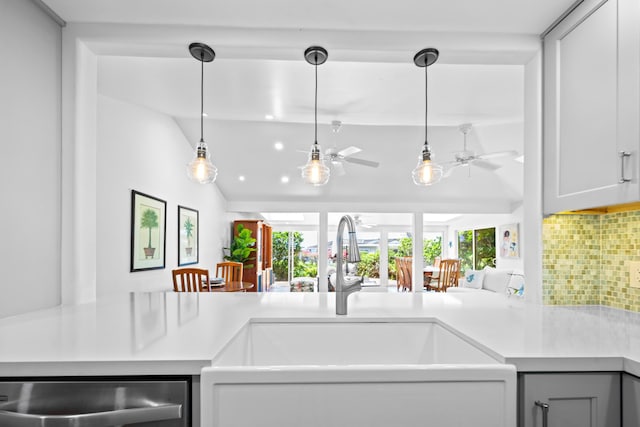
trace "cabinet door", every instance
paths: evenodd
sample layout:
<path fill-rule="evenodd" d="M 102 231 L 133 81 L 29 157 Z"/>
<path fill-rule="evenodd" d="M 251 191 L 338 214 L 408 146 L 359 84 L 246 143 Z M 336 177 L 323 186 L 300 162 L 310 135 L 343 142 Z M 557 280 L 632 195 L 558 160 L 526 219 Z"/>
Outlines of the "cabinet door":
<path fill-rule="evenodd" d="M 544 38 L 544 211 L 550 213 L 623 203 L 638 200 L 637 160 L 638 156 L 638 85 L 640 76 L 638 63 L 640 42 L 637 36 L 638 7 L 633 0 L 585 0 Z M 620 152 L 629 152 L 631 157 L 622 156 Z"/>
<path fill-rule="evenodd" d="M 622 380 L 623 384 L 622 388 L 623 402 L 622 408 L 623 416 L 622 427 L 635 427 L 640 426 L 640 378 L 627 374 L 623 374 Z"/>
<path fill-rule="evenodd" d="M 549 405 L 548 416 L 548 427 L 621 427 L 620 400 L 620 373 L 555 373 L 553 374 L 525 374 L 520 377 L 520 413 L 521 427 L 543 427 L 543 410 L 535 402 L 545 403 Z"/>

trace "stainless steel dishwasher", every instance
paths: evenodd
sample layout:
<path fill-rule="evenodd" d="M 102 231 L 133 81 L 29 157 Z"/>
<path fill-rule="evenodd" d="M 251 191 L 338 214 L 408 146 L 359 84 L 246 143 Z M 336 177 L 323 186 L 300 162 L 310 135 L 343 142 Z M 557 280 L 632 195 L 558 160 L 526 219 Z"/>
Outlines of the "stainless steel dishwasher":
<path fill-rule="evenodd" d="M 25 380 L 17 381 L 0 381 L 0 427 L 95 427 L 128 426 L 186 427 L 190 425 L 190 384 L 188 380 L 118 380 L 106 379 L 50 380 L 43 379 L 36 381 Z"/>

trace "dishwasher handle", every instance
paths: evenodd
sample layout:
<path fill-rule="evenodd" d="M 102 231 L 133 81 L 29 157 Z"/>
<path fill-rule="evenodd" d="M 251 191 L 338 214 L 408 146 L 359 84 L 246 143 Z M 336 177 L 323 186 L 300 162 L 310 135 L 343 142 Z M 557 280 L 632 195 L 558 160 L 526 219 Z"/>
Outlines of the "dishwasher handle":
<path fill-rule="evenodd" d="M 102 427 L 158 421 L 176 419 L 182 418 L 182 405 L 178 404 L 160 404 L 160 405 L 138 408 L 120 409 L 111 411 L 65 415 L 56 415 L 26 414 L 3 410 L 0 410 L 0 425 L 9 425 L 17 427 Z"/>

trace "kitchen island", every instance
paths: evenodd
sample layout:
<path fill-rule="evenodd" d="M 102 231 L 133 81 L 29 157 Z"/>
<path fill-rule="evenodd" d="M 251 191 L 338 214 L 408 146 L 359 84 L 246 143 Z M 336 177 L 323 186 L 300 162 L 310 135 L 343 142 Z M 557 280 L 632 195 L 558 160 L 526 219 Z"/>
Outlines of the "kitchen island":
<path fill-rule="evenodd" d="M 190 294 L 186 293 L 126 293 L 102 298 L 96 303 L 56 307 L 0 320 L 0 376 L 157 375 L 199 375 L 201 368 L 208 365 L 222 347 L 250 318 L 335 318 L 335 293 Z M 349 296 L 349 318 L 437 318 L 499 355 L 505 363 L 514 364 L 518 371 L 625 371 L 640 376 L 640 314 L 598 306 L 580 307 L 563 307 L 531 305 L 517 298 L 487 293 L 479 294 L 413 293 L 388 294 L 360 292 Z"/>
<path fill-rule="evenodd" d="M 193 398 L 192 418 L 194 427 L 199 425 L 199 386 L 201 370 L 212 365 L 212 360 L 250 319 L 302 319 L 331 320 L 336 318 L 369 321 L 373 319 L 427 319 L 436 320 L 459 332 L 487 351 L 499 362 L 516 366 L 521 388 L 541 378 L 543 386 L 519 394 L 546 393 L 547 384 L 567 384 L 578 381 L 569 392 L 569 399 L 604 402 L 619 402 L 621 397 L 606 393 L 620 389 L 620 371 L 640 377 L 640 314 L 598 306 L 580 307 L 562 307 L 527 304 L 520 298 L 490 293 L 404 293 L 394 294 L 358 292 L 350 296 L 348 316 L 336 316 L 334 293 L 193 293 L 155 292 L 114 295 L 89 304 L 56 307 L 0 320 L 0 376 L 5 380 L 39 377 L 191 377 Z M 593 397 L 590 389 L 584 397 L 583 381 L 595 381 L 598 385 L 613 380 L 599 397 Z M 523 419 L 525 411 L 535 421 L 537 410 L 525 410 L 521 399 L 518 426 L 534 425 Z M 639 379 L 627 375 L 625 388 L 640 387 Z M 601 408 L 593 414 L 612 412 Z M 529 405 L 538 398 L 528 396 Z M 619 420 L 619 412 L 610 416 Z M 627 393 L 635 403 L 634 393 Z M 588 416 L 593 411 L 580 411 Z M 556 377 L 539 377 L 550 374 Z"/>

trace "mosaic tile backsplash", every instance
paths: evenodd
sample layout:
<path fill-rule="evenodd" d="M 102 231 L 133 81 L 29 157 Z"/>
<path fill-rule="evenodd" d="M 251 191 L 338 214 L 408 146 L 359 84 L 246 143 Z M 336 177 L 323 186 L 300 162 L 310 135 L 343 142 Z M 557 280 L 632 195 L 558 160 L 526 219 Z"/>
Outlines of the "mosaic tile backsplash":
<path fill-rule="evenodd" d="M 629 261 L 640 261 L 640 211 L 633 211 L 593 215 L 553 215 L 543 220 L 543 303 L 550 305 L 602 305 L 640 312 L 640 289 L 629 287 Z"/>

